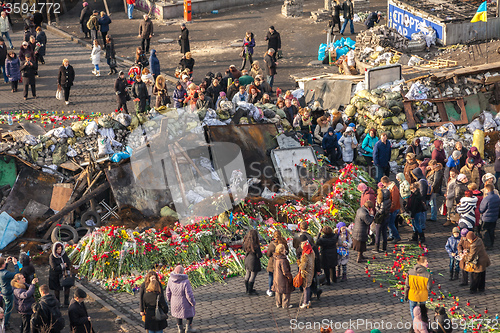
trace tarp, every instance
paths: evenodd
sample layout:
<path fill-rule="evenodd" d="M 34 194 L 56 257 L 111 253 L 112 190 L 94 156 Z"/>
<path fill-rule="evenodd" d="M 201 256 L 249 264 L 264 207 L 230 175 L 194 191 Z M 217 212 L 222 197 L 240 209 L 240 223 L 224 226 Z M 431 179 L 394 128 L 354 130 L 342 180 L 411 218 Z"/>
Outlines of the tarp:
<path fill-rule="evenodd" d="M 0 187 L 4 186 L 5 185 L 9 185 L 13 187 L 17 177 L 17 175 L 15 159 L 10 157 L 2 157 L 4 158 L 0 158 Z"/>
<path fill-rule="evenodd" d="M 28 225 L 28 221 L 24 218 L 20 221 L 17 221 L 5 212 L 0 213 L 0 250 L 4 249 L 7 245 L 20 236 L 22 236 L 27 229 Z"/>
<path fill-rule="evenodd" d="M 305 100 L 308 104 L 311 100 L 318 101 L 323 109 L 328 109 L 337 108 L 341 105 L 346 105 L 350 103 L 352 82 L 345 80 L 326 80 L 311 80 L 304 83 Z"/>

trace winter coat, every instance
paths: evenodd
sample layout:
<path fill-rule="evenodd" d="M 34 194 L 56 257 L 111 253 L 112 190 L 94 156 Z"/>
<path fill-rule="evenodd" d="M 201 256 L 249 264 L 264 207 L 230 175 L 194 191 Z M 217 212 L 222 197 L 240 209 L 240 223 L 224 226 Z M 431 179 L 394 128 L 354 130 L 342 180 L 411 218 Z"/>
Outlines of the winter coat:
<path fill-rule="evenodd" d="M 354 159 L 354 150 L 352 147 L 353 144 L 356 145 L 358 144 L 354 133 L 350 136 L 342 135 L 342 136 L 338 142 L 342 148 L 342 155 L 343 161 L 347 163 L 351 163 Z"/>
<path fill-rule="evenodd" d="M 98 31 L 99 29 L 99 24 L 97 15 L 92 15 L 89 19 L 86 25 L 89 30 L 93 30 Z"/>
<path fill-rule="evenodd" d="M 217 100 L 220 96 L 220 92 L 223 91 L 223 87 L 219 84 L 216 86 L 215 86 L 212 84 L 207 88 L 206 93 L 207 94 L 213 99 L 211 100 Z"/>
<path fill-rule="evenodd" d="M 276 64 L 272 56 L 267 53 L 266 54 L 264 58 L 264 62 L 266 63 L 266 73 L 268 76 L 272 76 L 276 74 L 277 74 L 276 68 Z"/>
<path fill-rule="evenodd" d="M 275 30 L 272 33 L 268 31 L 266 35 L 265 40 L 269 42 L 268 43 L 267 49 L 273 48 L 276 52 L 279 49 L 281 49 L 281 37 L 279 33 Z"/>
<path fill-rule="evenodd" d="M 466 175 L 469 182 L 470 183 L 474 183 L 478 185 L 479 187 L 480 183 L 480 176 L 478 168 L 474 165 L 472 169 L 469 168 L 468 165 L 466 165 L 460 169 L 460 173 Z"/>
<path fill-rule="evenodd" d="M 133 99 L 138 98 L 142 100 L 145 99 L 147 99 L 149 95 L 148 93 L 148 89 L 145 83 L 141 81 L 142 82 L 136 82 L 138 81 L 134 82 L 131 88 L 132 96 L 135 98 Z"/>
<path fill-rule="evenodd" d="M 331 136 L 330 137 L 329 132 L 333 132 L 335 130 L 331 127 L 330 127 L 325 135 L 324 135 L 322 143 L 322 148 L 328 153 L 326 154 L 331 154 L 332 152 L 340 150 L 340 146 L 339 146 L 337 137 L 335 133 Z"/>
<path fill-rule="evenodd" d="M 165 87 L 163 89 L 159 89 L 155 84 L 153 87 L 153 95 L 155 95 L 156 96 L 155 107 L 158 108 L 167 104 L 168 94 L 168 90 L 166 84 Z"/>
<path fill-rule="evenodd" d="M 24 288 L 14 288 L 13 293 L 15 297 L 17 305 L 18 312 L 21 314 L 32 314 L 32 305 L 36 302 L 34 297 L 36 286 L 33 284 L 25 284 Z"/>
<path fill-rule="evenodd" d="M 44 31 L 41 31 L 37 33 L 36 38 L 36 42 L 41 44 L 38 50 L 38 55 L 43 56 L 45 56 L 46 52 L 47 37 Z"/>
<path fill-rule="evenodd" d="M 380 139 L 376 136 L 373 137 L 373 138 L 368 134 L 367 134 L 364 139 L 361 147 L 366 153 L 361 154 L 364 156 L 373 157 L 373 150 L 375 145 L 379 140 Z"/>
<path fill-rule="evenodd" d="M 295 249 L 297 258 L 300 259 L 302 255 L 302 250 L 300 238 L 302 234 L 306 236 L 308 241 L 311 245 L 313 249 L 315 256 L 315 268 L 316 272 L 322 271 L 321 270 L 321 264 L 318 247 L 315 243 L 313 236 L 310 233 L 302 231 L 300 232 L 295 234 L 293 240 L 293 246 Z"/>
<path fill-rule="evenodd" d="M 466 191 L 468 190 L 467 183 L 464 183 L 457 180 L 455 180 L 455 203 L 457 204 L 459 203 L 461 198 L 464 197 Z"/>
<path fill-rule="evenodd" d="M 268 246 L 268 248 L 266 254 L 269 259 L 267 269 L 268 272 L 274 272 L 275 248 L 276 249 L 277 244 L 273 239 Z M 289 249 L 288 245 L 286 243 L 285 245 L 286 253 L 288 253 Z"/>
<path fill-rule="evenodd" d="M 116 94 L 117 102 L 123 104 L 127 103 L 127 82 L 126 78 L 120 79 L 122 78 L 118 77 L 115 82 L 114 89 Z"/>
<path fill-rule="evenodd" d="M 487 253 L 482 238 L 477 237 L 470 245 L 470 249 L 468 253 L 464 259 L 465 263 L 473 261 L 475 259 L 477 259 L 476 269 L 472 272 L 476 273 L 480 273 L 485 271 L 488 266 L 492 265 L 490 259 Z"/>
<path fill-rule="evenodd" d="M 193 72 L 193 68 L 194 68 L 195 61 L 193 58 L 187 59 L 183 57 L 179 62 L 179 66 L 180 66 L 182 70 L 187 69 L 185 68 L 189 69 L 190 72 Z"/>
<path fill-rule="evenodd" d="M 151 96 L 153 91 L 153 87 L 155 83 L 155 81 L 153 75 L 150 73 L 146 74 L 141 75 L 141 79 L 146 85 L 148 92 L 148 96 Z"/>
<path fill-rule="evenodd" d="M 448 317 L 446 313 L 435 316 L 435 320 L 437 323 L 437 327 L 435 331 L 435 333 L 450 333 L 453 331 L 453 327 L 452 323 Z"/>
<path fill-rule="evenodd" d="M 352 19 L 354 18 L 353 4 L 350 0 L 346 0 L 343 4 L 343 16 L 345 20 Z"/>
<path fill-rule="evenodd" d="M 369 29 L 373 27 L 374 27 L 375 23 L 379 23 L 380 19 L 378 16 L 377 12 L 374 12 L 370 13 L 364 23 L 367 28 Z"/>
<path fill-rule="evenodd" d="M 100 57 L 101 47 L 99 46 L 93 46 L 93 48 L 91 54 L 92 64 L 95 65 L 99 65 L 100 63 Z"/>
<path fill-rule="evenodd" d="M 92 333 L 92 323 L 88 319 L 89 316 L 84 302 L 77 302 L 74 298 L 68 308 L 68 315 L 70 323 L 70 331 L 73 333 Z"/>
<path fill-rule="evenodd" d="M 446 162 L 446 167 L 453 168 L 457 168 L 455 169 L 460 170 L 460 159 L 456 160 L 453 159 L 453 156 L 449 156 L 448 159 L 447 164 Z"/>
<path fill-rule="evenodd" d="M 22 268 L 20 272 L 25 278 L 27 284 L 31 284 L 32 281 L 34 277 L 35 271 L 35 269 L 33 265 L 30 261 L 30 257 L 26 254 L 22 253 L 20 257 L 20 262 L 22 266 Z"/>
<path fill-rule="evenodd" d="M 244 264 L 245 262 L 245 269 L 251 272 L 257 272 L 261 271 L 261 265 L 260 258 L 262 257 L 262 253 L 260 248 L 259 246 L 257 250 L 256 248 L 256 252 L 246 252 L 245 257 Z"/>
<path fill-rule="evenodd" d="M 18 57 L 11 59 L 7 58 L 5 62 L 6 73 L 8 77 L 10 82 L 17 81 L 19 81 L 21 78 L 20 65 L 20 61 Z"/>
<path fill-rule="evenodd" d="M 456 183 L 456 178 L 452 179 L 450 179 L 447 185 L 446 200 L 446 206 L 448 211 L 450 211 L 455 203 L 455 193 L 456 187 L 457 181 Z"/>
<path fill-rule="evenodd" d="M 466 238 L 467 237 L 461 237 L 461 238 L 457 246 L 457 248 L 458 252 L 463 254 L 465 250 L 469 251 L 470 249 L 470 244 Z M 460 267 L 463 271 L 465 268 L 465 257 L 463 257 L 459 264 Z"/>
<path fill-rule="evenodd" d="M 429 333 L 428 328 L 428 323 L 424 321 L 423 322 L 420 306 L 417 305 L 417 306 L 413 308 L 414 319 L 413 320 L 413 332 L 418 333 Z"/>
<path fill-rule="evenodd" d="M 392 205 L 391 198 L 391 194 L 389 190 L 384 188 L 385 189 L 380 189 L 378 190 L 382 192 L 382 201 L 378 202 L 380 201 L 377 198 L 376 206 L 376 210 L 377 214 L 381 215 L 386 216 L 390 213 L 390 210 Z M 380 193 L 376 194 L 379 195 L 379 194 Z"/>
<path fill-rule="evenodd" d="M 487 223 L 490 222 L 496 222 L 499 216 L 500 208 L 500 198 L 496 193 L 489 192 L 483 199 L 480 204 L 479 211 L 482 215 L 482 221 Z"/>
<path fill-rule="evenodd" d="M 332 126 L 329 124 L 328 124 L 324 127 L 323 127 L 319 125 L 316 126 L 314 132 L 314 139 L 315 143 L 320 144 L 321 144 L 323 139 L 324 135 L 328 133 L 328 129 Z"/>
<path fill-rule="evenodd" d="M 293 124 L 293 121 L 295 117 L 298 113 L 297 107 L 293 105 L 292 105 L 288 108 L 285 106 L 283 109 L 284 113 L 285 111 L 286 119 L 290 122 L 288 123 Z M 337 143 L 338 148 L 336 149 L 340 149 L 340 148 Z M 337 140 L 337 137 L 335 137 L 335 140 Z M 328 133 L 324 134 L 327 135 Z"/>
<path fill-rule="evenodd" d="M 252 55 L 253 53 L 253 49 L 255 46 L 255 41 L 253 37 L 252 37 L 249 42 L 246 37 L 245 37 L 243 41 L 243 45 L 245 52 L 246 53 Z"/>
<path fill-rule="evenodd" d="M 196 303 L 191 285 L 187 275 L 185 274 L 179 274 L 171 273 L 166 289 L 166 293 L 167 301 L 170 303 L 172 316 L 176 318 L 183 319 L 190 318 L 195 316 L 195 307 Z"/>
<path fill-rule="evenodd" d="M 150 18 L 147 18 L 147 20 L 141 20 L 139 28 L 139 35 L 144 39 L 150 39 L 154 32 L 153 29 L 153 23 Z"/>
<path fill-rule="evenodd" d="M 385 144 L 381 141 L 378 141 L 375 145 L 373 151 L 373 161 L 375 166 L 386 167 L 390 164 L 389 163 L 391 156 L 391 143 L 387 140 Z"/>
<path fill-rule="evenodd" d="M 63 245 L 60 241 L 53 244 L 52 253 L 49 258 L 49 266 L 50 264 L 49 273 L 49 289 L 54 290 L 61 290 L 63 289 L 60 283 L 61 278 L 65 270 L 69 270 L 71 266 L 71 262 L 63 247 L 61 254 L 62 255 L 58 255 L 55 251 L 55 247 L 59 244 Z M 63 267 L 63 264 L 66 264 L 66 267 Z"/>
<path fill-rule="evenodd" d="M 411 161 L 413 162 L 407 161 L 404 167 L 404 175 L 406 180 L 411 184 L 417 181 L 411 176 L 411 172 L 416 168 L 418 168 L 419 165 L 417 161 Z"/>
<path fill-rule="evenodd" d="M 108 59 L 115 59 L 116 57 L 116 53 L 113 39 L 111 38 L 109 42 L 105 44 L 105 58 Z"/>
<path fill-rule="evenodd" d="M 98 23 L 100 27 L 100 31 L 103 32 L 109 32 L 109 24 L 113 23 L 108 15 L 105 15 L 98 19 Z"/>
<path fill-rule="evenodd" d="M 432 188 L 432 193 L 440 193 L 441 191 L 442 183 L 444 174 L 442 165 L 438 163 L 435 170 L 430 170 L 427 174 L 427 180 L 429 184 Z"/>
<path fill-rule="evenodd" d="M 475 223 L 475 211 L 478 199 L 475 197 L 462 197 L 460 200 L 460 204 L 456 208 L 456 212 L 460 215 L 459 224 L 460 228 L 466 228 L 472 231 L 474 227 Z"/>
<path fill-rule="evenodd" d="M 432 285 L 432 281 L 431 274 L 427 270 L 427 268 L 419 264 L 417 264 L 407 272 L 404 290 L 404 294 L 407 299 L 416 302 L 423 302 L 427 301 Z"/>
<path fill-rule="evenodd" d="M 500 172 L 500 141 L 498 141 L 495 145 L 495 154 L 496 158 L 494 164 L 494 168 L 495 172 Z"/>
<path fill-rule="evenodd" d="M 423 171 L 419 168 L 415 168 L 411 173 L 418 179 L 419 186 L 419 190 L 420 194 L 425 201 L 429 200 L 430 198 L 427 194 L 428 192 L 428 188 L 429 184 L 422 172 Z"/>
<path fill-rule="evenodd" d="M 190 31 L 186 28 L 185 28 L 181 30 L 181 35 L 179 36 L 179 40 L 181 48 L 181 53 L 184 54 L 187 52 L 190 52 L 189 32 Z"/>
<path fill-rule="evenodd" d="M 23 80 L 27 80 L 30 85 L 36 83 L 36 79 L 35 77 L 37 69 L 36 64 L 37 63 L 33 60 L 30 61 L 31 64 L 23 63 L 20 68 L 22 74 Z"/>
<path fill-rule="evenodd" d="M 369 227 L 374 220 L 374 216 L 370 214 L 370 213 L 366 207 L 363 206 L 357 209 L 354 225 L 352 236 L 355 240 L 362 242 L 366 242 L 368 239 L 368 235 Z"/>
<path fill-rule="evenodd" d="M 26 55 L 29 54 L 32 56 L 32 61 L 34 56 L 34 51 L 32 47 L 28 43 L 28 45 L 26 48 L 22 46 L 21 46 L 19 51 L 18 56 L 21 62 L 24 62 L 25 60 Z"/>
<path fill-rule="evenodd" d="M 271 257 L 273 257 L 273 284 L 271 290 L 276 293 L 283 294 L 290 294 L 294 289 L 293 284 L 290 282 L 294 279 L 291 273 L 290 263 L 285 255 L 279 255 L 275 254 Z"/>
<path fill-rule="evenodd" d="M 180 91 L 176 88 L 173 93 L 173 95 L 172 97 L 174 101 L 174 106 L 177 108 L 182 108 L 183 106 L 183 102 L 179 102 L 178 99 L 184 99 L 187 97 L 187 93 L 185 89 L 183 88 L 182 87 Z"/>
<path fill-rule="evenodd" d="M 161 331 L 168 326 L 167 319 L 160 320 L 156 320 L 155 316 L 156 312 L 156 307 L 158 303 L 159 308 L 166 314 L 168 313 L 168 306 L 165 299 L 163 292 L 158 293 L 154 292 L 150 292 L 146 291 L 143 297 L 143 306 L 145 314 L 145 321 L 144 325 L 146 330 L 157 331 Z M 171 278 L 174 274 L 171 274 Z M 173 309 L 173 305 L 171 304 L 171 305 Z"/>
<path fill-rule="evenodd" d="M 348 263 L 349 257 L 349 249 L 351 249 L 352 245 L 352 238 L 349 230 L 346 230 L 345 234 L 339 231 L 338 234 L 338 248 L 345 248 L 347 251 L 347 255 L 343 256 L 339 254 L 338 257 L 338 264 L 341 265 L 345 265 Z M 344 243 L 348 243 L 345 247 Z"/>
<path fill-rule="evenodd" d="M 246 102 L 248 98 L 248 94 L 246 91 L 242 94 L 239 92 L 233 96 L 232 101 L 233 105 L 237 106 L 238 102 Z"/>
<path fill-rule="evenodd" d="M 63 65 L 59 67 L 58 80 L 58 85 L 62 86 L 63 87 L 71 87 L 75 78 L 75 73 L 73 68 L 70 64 L 67 68 Z"/>
<path fill-rule="evenodd" d="M 419 213 L 427 211 L 425 203 L 419 191 L 414 191 L 410 196 L 408 200 L 406 210 L 409 211 L 412 218 L 415 218 L 416 214 Z"/>
<path fill-rule="evenodd" d="M 446 154 L 444 150 L 445 149 L 439 150 L 436 148 L 432 151 L 431 158 L 432 159 L 436 160 L 436 161 L 444 167 L 446 164 Z"/>
<path fill-rule="evenodd" d="M 243 75 L 239 78 L 240 85 L 245 86 L 251 85 L 254 81 L 254 78 L 247 74 Z"/>
<path fill-rule="evenodd" d="M 7 15 L 5 18 L 4 18 L 0 16 L 0 33 L 3 32 L 7 32 L 10 30 L 10 26 Z"/>
<path fill-rule="evenodd" d="M 229 101 L 232 101 L 232 99 L 239 91 L 239 86 L 237 86 L 233 83 L 228 87 L 226 96 Z"/>
<path fill-rule="evenodd" d="M 129 6 L 129 3 L 131 5 L 135 5 L 136 1 L 137 0 L 126 0 L 126 2 Z"/>
<path fill-rule="evenodd" d="M 158 57 L 157 59 L 156 50 L 152 48 L 149 60 L 151 74 L 155 75 L 156 76 L 161 74 L 160 69 L 160 63 Z"/>
<path fill-rule="evenodd" d="M 360 200 L 360 204 L 361 208 L 369 199 L 375 206 L 376 202 L 376 199 L 375 192 L 372 187 L 367 187 L 367 188 L 362 194 Z"/>
<path fill-rule="evenodd" d="M 0 65 L 5 65 L 6 60 L 7 56 L 7 45 L 5 43 L 1 46 L 0 47 Z"/>
<path fill-rule="evenodd" d="M 81 10 L 80 19 L 80 24 L 84 24 L 85 28 L 86 26 L 86 25 L 92 15 L 92 8 L 91 10 L 90 6 L 86 6 Z"/>
<path fill-rule="evenodd" d="M 328 235 L 324 234 L 317 239 L 316 245 L 319 249 L 320 257 L 322 268 L 326 270 L 330 268 L 335 269 L 338 263 L 337 245 L 338 241 L 338 234 L 334 233 Z"/>
<path fill-rule="evenodd" d="M 474 190 L 472 195 L 478 199 L 476 206 L 475 213 L 475 226 L 479 226 L 480 222 L 481 213 L 480 212 L 480 206 L 482 202 L 483 198 L 483 194 L 482 192 L 478 190 Z"/>
<path fill-rule="evenodd" d="M 392 213 L 396 211 L 401 209 L 399 188 L 398 190 L 398 188 L 394 182 L 390 182 L 388 186 L 387 185 L 387 189 L 390 193 L 391 197 L 390 196 L 391 204 L 390 213 Z"/>
<path fill-rule="evenodd" d="M 51 326 L 58 319 L 62 317 L 59 309 L 60 305 L 59 301 L 53 295 L 49 294 L 40 298 L 38 302 L 33 305 L 33 314 L 31 318 L 31 328 L 33 333 L 43 332 L 41 329 L 45 326 Z M 60 331 L 53 328 L 47 333 L 59 333 Z M 51 316 L 51 315 L 52 311 L 58 314 L 56 319 Z"/>
<path fill-rule="evenodd" d="M 300 272 L 302 276 L 303 280 L 303 282 L 302 287 L 306 288 L 311 286 L 314 277 L 315 271 L 315 255 L 314 251 L 310 251 L 312 252 L 308 254 L 303 253 L 300 259 L 299 266 Z"/>
<path fill-rule="evenodd" d="M 461 238 L 460 236 L 456 238 L 453 235 L 448 238 L 448 239 L 445 246 L 445 250 L 446 250 L 450 257 L 452 257 L 452 254 L 457 254 L 458 250 L 458 248 L 457 248 Z"/>

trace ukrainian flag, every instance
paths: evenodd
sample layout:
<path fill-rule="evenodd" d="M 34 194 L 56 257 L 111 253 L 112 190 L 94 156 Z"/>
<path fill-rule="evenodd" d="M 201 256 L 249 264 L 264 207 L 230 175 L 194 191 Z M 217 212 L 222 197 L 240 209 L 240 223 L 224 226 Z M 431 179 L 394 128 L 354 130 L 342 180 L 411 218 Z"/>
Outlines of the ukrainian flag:
<path fill-rule="evenodd" d="M 480 21 L 487 22 L 487 1 L 484 1 L 479 7 L 477 10 L 477 11 L 471 21 L 471 23 Z"/>

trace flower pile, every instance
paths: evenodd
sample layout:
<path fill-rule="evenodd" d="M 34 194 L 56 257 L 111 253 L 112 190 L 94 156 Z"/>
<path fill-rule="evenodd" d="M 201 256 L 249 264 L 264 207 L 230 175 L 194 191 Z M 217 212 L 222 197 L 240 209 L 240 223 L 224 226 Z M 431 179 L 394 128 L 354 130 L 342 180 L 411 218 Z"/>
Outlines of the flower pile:
<path fill-rule="evenodd" d="M 333 190 L 323 201 L 309 203 L 305 200 L 291 202 L 270 207 L 270 203 L 246 201 L 242 203 L 234 210 L 225 214 L 225 218 L 218 216 L 207 219 L 200 218 L 185 227 L 178 223 L 171 229 L 167 228 L 160 230 L 149 229 L 141 233 L 116 226 L 102 227 L 82 238 L 78 244 L 66 248 L 72 262 L 79 268 L 79 276 L 98 283 L 108 290 L 132 293 L 138 289 L 148 271 L 152 269 L 157 271 L 163 284 L 166 283 L 172 270 L 180 263 L 184 266 L 194 287 L 222 281 L 229 277 L 244 274 L 244 254 L 241 249 L 242 239 L 249 229 L 254 228 L 258 231 L 264 243 L 268 244 L 275 230 L 280 230 L 283 236 L 291 243 L 293 238 L 292 230 L 301 221 L 309 221 L 309 231 L 315 235 L 324 224 L 333 227 L 340 221 L 353 223 L 356 210 L 359 206 L 360 193 L 355 189 L 361 180 L 371 186 L 375 183 L 365 172 L 352 165 L 348 165 L 336 175 Z M 295 251 L 290 244 L 289 260 L 295 261 Z M 260 262 L 267 267 L 268 256 L 264 255 Z M 262 250 L 265 255 L 268 247 L 263 244 Z"/>

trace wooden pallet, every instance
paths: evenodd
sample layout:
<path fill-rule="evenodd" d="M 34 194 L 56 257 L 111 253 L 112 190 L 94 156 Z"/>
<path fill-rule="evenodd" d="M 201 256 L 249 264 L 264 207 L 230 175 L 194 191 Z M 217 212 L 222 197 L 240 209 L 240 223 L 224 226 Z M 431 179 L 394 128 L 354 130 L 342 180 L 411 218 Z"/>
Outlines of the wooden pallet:
<path fill-rule="evenodd" d="M 439 69 L 451 67 L 454 67 L 458 65 L 457 61 L 441 59 L 437 59 L 437 60 L 428 61 L 424 64 L 420 65 L 420 67 L 424 67 L 429 68 Z"/>
<path fill-rule="evenodd" d="M 2 133 L 1 135 L 3 140 L 8 140 L 19 141 L 23 139 L 25 135 L 27 135 L 29 134 L 26 130 L 22 129 L 14 131 Z"/>

